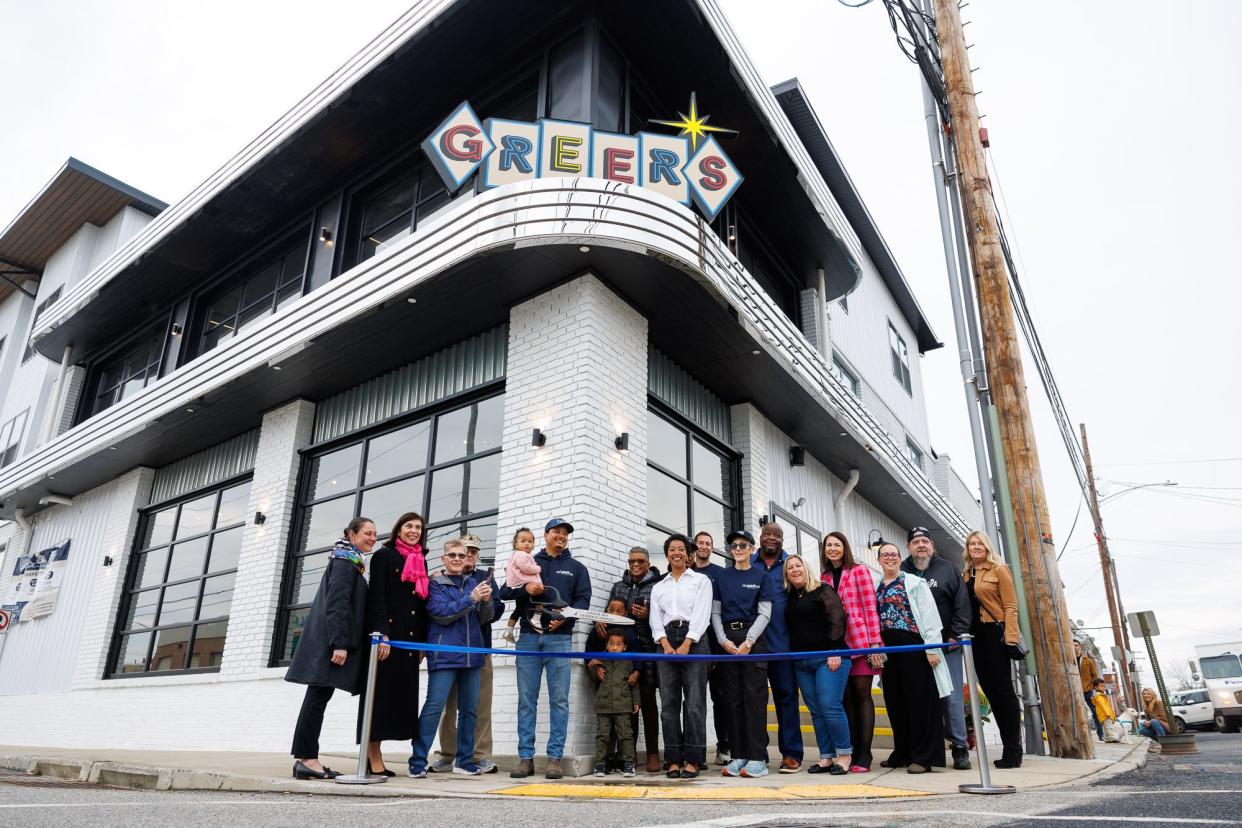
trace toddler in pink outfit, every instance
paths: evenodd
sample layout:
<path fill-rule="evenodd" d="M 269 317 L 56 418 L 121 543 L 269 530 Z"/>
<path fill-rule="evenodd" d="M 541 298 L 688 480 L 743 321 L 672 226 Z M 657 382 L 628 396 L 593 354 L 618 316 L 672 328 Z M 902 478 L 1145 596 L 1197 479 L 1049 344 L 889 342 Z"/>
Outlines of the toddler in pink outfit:
<path fill-rule="evenodd" d="M 535 537 L 530 529 L 524 527 L 517 530 L 513 540 L 513 550 L 505 566 L 505 586 L 516 587 L 531 584 L 542 584 L 541 571 L 531 553 L 535 545 Z M 520 614 L 515 610 L 509 618 L 506 629 L 501 637 L 512 644 L 517 640 L 514 632 Z"/>

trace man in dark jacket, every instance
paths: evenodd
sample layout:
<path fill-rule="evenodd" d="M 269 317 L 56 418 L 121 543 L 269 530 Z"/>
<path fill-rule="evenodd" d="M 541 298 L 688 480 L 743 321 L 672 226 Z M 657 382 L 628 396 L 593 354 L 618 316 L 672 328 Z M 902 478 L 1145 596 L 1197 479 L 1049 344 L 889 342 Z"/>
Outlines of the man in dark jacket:
<path fill-rule="evenodd" d="M 627 572 L 612 587 L 609 600 L 622 600 L 626 605 L 626 615 L 635 619 L 634 629 L 636 642 L 630 648 L 653 654 L 657 649 L 649 623 L 650 597 L 652 589 L 663 577 L 657 568 L 650 564 L 648 553 L 644 547 L 636 546 L 629 550 L 627 558 Z M 659 712 L 657 699 L 658 681 L 656 661 L 637 661 L 639 673 L 640 704 L 647 757 L 646 768 L 649 773 L 660 772 L 662 765 L 659 749 Z M 605 625 L 597 624 L 597 632 L 603 633 Z M 634 732 L 636 738 L 638 729 L 635 725 Z"/>
<path fill-rule="evenodd" d="M 943 639 L 947 642 L 955 641 L 971 630 L 971 610 L 968 591 L 963 580 L 961 571 L 948 560 L 935 554 L 935 548 L 929 530 L 923 527 L 914 527 L 908 531 L 907 546 L 909 556 L 900 564 L 903 571 L 921 577 L 931 589 L 941 619 Z M 951 744 L 954 769 L 969 770 L 971 766 L 967 744 L 962 692 L 963 678 L 963 653 L 960 647 L 943 650 L 954 691 L 940 700 L 945 734 Z"/>
<path fill-rule="evenodd" d="M 562 759 L 568 724 L 568 703 L 571 675 L 568 658 L 542 656 L 547 652 L 570 652 L 573 619 L 549 620 L 542 615 L 538 630 L 531 622 L 532 611 L 538 613 L 537 603 L 558 596 L 570 606 L 579 609 L 589 609 L 592 592 L 590 576 L 584 564 L 573 559 L 568 547 L 568 540 L 573 528 L 569 521 L 554 517 L 545 524 L 545 548 L 534 556 L 540 568 L 542 583 L 513 588 L 506 586 L 499 591 L 503 600 L 515 600 L 521 615 L 521 633 L 515 648 L 517 652 L 519 765 L 509 776 L 522 779 L 533 774 L 533 764 L 538 694 L 542 676 L 546 672 L 550 712 L 550 731 L 547 747 L 548 762 L 545 775 L 549 779 L 563 778 Z"/>

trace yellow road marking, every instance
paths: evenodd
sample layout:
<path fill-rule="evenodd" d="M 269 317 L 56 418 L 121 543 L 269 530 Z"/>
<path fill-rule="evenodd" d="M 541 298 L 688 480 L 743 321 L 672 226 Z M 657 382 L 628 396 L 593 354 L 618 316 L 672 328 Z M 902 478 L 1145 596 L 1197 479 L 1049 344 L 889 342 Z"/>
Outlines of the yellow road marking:
<path fill-rule="evenodd" d="M 544 783 L 531 783 L 498 790 L 494 792 L 502 795 L 562 798 L 688 800 L 763 800 L 880 797 L 885 798 L 927 796 L 928 792 L 861 784 L 844 784 L 794 785 L 775 788 L 749 785 L 702 787 L 691 784 L 659 786 L 601 784 Z"/>

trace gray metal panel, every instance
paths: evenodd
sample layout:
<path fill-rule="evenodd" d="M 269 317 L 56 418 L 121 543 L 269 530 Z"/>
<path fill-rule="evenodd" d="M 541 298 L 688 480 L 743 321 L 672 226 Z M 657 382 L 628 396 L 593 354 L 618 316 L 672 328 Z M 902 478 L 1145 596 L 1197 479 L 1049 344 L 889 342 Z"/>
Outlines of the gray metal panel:
<path fill-rule="evenodd" d="M 151 500 L 153 504 L 164 502 L 253 470 L 259 441 L 259 429 L 254 429 L 210 448 L 184 458 L 159 469 L 155 473 Z"/>
<path fill-rule="evenodd" d="M 317 405 L 313 441 L 317 443 L 332 439 L 504 377 L 506 373 L 508 329 L 503 325 L 453 345 L 417 361 L 358 385 L 323 401 Z"/>
<path fill-rule="evenodd" d="M 648 392 L 724 443 L 730 443 L 730 419 L 728 406 L 680 367 L 657 349 L 649 345 L 648 352 Z"/>

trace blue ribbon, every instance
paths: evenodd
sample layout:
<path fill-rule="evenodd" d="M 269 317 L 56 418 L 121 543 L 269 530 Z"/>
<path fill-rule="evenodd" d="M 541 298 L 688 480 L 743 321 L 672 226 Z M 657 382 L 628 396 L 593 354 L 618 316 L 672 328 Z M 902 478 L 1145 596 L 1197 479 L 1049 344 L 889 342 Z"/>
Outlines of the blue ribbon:
<path fill-rule="evenodd" d="M 371 640 L 372 647 L 382 642 L 396 649 L 446 653 L 461 653 L 487 655 L 546 657 L 605 661 L 610 660 L 688 662 L 703 661 L 785 661 L 891 653 L 919 652 L 962 646 L 969 646 L 971 642 L 963 640 L 933 644 L 905 645 L 887 647 L 778 653 L 752 653 L 744 655 L 716 654 L 689 654 L 685 655 L 628 651 L 617 653 L 605 652 L 568 652 L 530 651 L 434 644 L 421 642 L 391 641 L 383 642 L 379 635 L 372 635 Z"/>

